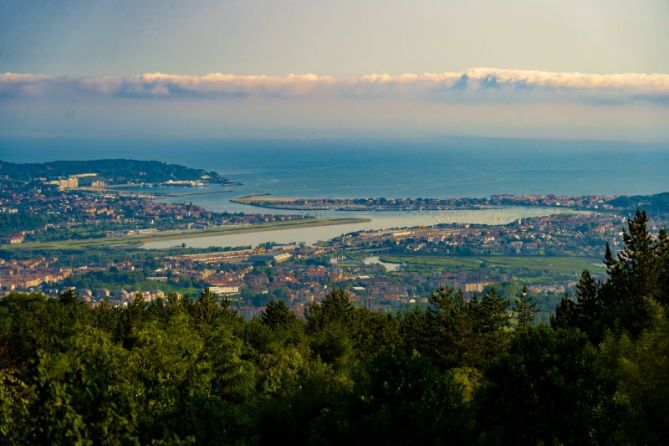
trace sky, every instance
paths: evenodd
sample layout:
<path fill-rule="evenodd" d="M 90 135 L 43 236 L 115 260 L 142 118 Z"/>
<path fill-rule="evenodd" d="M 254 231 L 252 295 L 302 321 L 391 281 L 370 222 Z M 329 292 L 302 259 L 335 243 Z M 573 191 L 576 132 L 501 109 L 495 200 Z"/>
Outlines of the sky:
<path fill-rule="evenodd" d="M 206 137 L 294 138 L 485 136 L 669 141 L 669 3 L 665 0 L 433 0 L 345 0 L 333 1 L 305 0 L 133 0 L 0 0 L 0 138 L 60 137 Z"/>

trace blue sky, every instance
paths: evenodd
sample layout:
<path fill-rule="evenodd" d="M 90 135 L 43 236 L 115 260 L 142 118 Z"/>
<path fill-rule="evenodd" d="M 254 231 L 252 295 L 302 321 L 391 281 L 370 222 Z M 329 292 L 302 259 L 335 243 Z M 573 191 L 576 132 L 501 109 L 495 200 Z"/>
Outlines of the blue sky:
<path fill-rule="evenodd" d="M 664 0 L 507 0 L 438 1 L 434 0 L 242 1 L 183 0 L 35 1 L 0 0 L 0 137 L 68 136 L 102 137 L 155 136 L 253 137 L 422 136 L 457 135 L 652 140 L 669 140 L 669 3 Z"/>

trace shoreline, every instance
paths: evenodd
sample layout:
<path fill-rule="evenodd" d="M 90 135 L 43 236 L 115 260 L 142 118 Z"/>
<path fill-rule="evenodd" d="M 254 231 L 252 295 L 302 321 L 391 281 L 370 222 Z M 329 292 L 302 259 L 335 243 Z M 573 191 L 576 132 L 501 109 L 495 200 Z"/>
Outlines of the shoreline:
<path fill-rule="evenodd" d="M 364 223 L 372 221 L 368 218 L 330 218 L 326 219 L 312 219 L 296 221 L 285 221 L 224 229 L 204 230 L 191 233 L 180 233 L 160 235 L 152 237 L 148 237 L 148 240 L 142 242 L 142 244 L 147 242 L 175 240 L 207 237 L 234 234 L 240 234 L 260 232 L 269 232 L 300 228 L 304 228 L 334 226 L 358 223 Z M 140 236 L 139 238 L 146 238 Z"/>
<path fill-rule="evenodd" d="M 86 249 L 88 247 L 142 247 L 145 243 L 150 242 L 176 240 L 236 234 L 277 231 L 292 229 L 342 225 L 368 222 L 372 219 L 364 218 L 341 218 L 293 220 L 275 222 L 239 227 L 209 229 L 203 230 L 172 230 L 150 235 L 129 235 L 121 237 L 113 237 L 93 238 L 78 240 L 48 241 L 40 242 L 30 242 L 17 245 L 5 245 L 13 249 L 30 250 Z M 0 249 L 8 249 L 4 246 Z"/>
<path fill-rule="evenodd" d="M 433 211 L 472 210 L 479 210 L 492 209 L 502 206 L 497 206 L 486 204 L 477 205 L 473 204 L 465 206 L 436 206 L 410 207 L 389 207 L 357 205 L 348 207 L 339 205 L 325 206 L 320 206 L 316 204 L 311 205 L 307 204 L 301 205 L 293 204 L 297 201 L 318 201 L 327 200 L 333 198 L 301 198 L 280 196 L 276 196 L 266 193 L 267 194 L 249 195 L 229 199 L 230 203 L 240 204 L 265 209 L 296 211 L 308 212 L 313 211 L 359 212 L 410 212 Z"/>

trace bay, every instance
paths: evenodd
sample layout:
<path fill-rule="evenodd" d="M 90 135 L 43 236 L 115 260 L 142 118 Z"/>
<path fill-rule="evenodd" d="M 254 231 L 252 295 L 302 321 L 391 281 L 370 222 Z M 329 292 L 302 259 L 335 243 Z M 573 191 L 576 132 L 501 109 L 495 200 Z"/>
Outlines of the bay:
<path fill-rule="evenodd" d="M 360 231 L 435 225 L 451 223 L 472 224 L 505 224 L 524 218 L 574 212 L 567 209 L 531 207 L 506 207 L 502 208 L 477 210 L 457 210 L 414 212 L 338 212 L 334 211 L 324 212 L 318 216 L 357 217 L 367 218 L 371 220 L 366 222 L 329 226 L 288 229 L 231 234 L 227 235 L 149 242 L 142 245 L 148 249 L 160 249 L 183 245 L 194 248 L 256 246 L 263 243 L 302 243 L 313 244 L 319 241 L 325 241 L 343 234 Z"/>
<path fill-rule="evenodd" d="M 83 139 L 46 139 L 0 139 L 0 160 L 19 162 L 36 162 L 60 159 L 89 159 L 112 158 L 152 159 L 217 171 L 244 185 L 231 192 L 231 196 L 264 193 L 297 197 L 482 197 L 494 194 L 530 194 L 549 193 L 574 195 L 597 194 L 648 194 L 669 191 L 669 143 L 647 143 L 592 141 L 455 138 L 412 140 L 227 140 L 173 139 L 166 140 L 118 139 L 113 140 Z M 212 208 L 219 207 L 227 192 L 198 197 L 197 202 Z"/>
<path fill-rule="evenodd" d="M 16 162 L 36 162 L 63 159 L 127 158 L 157 160 L 217 171 L 240 185 L 215 185 L 193 189 L 175 188 L 157 190 L 180 195 L 161 199 L 173 202 L 190 202 L 215 211 L 273 214 L 299 212 L 264 209 L 230 202 L 234 197 L 262 194 L 291 197 L 384 197 L 388 198 L 403 197 L 486 197 L 493 194 L 622 195 L 650 194 L 669 191 L 669 143 L 463 138 L 438 138 L 415 140 L 219 140 L 186 139 L 153 140 L 131 139 L 34 139 L 0 139 L 0 160 Z M 503 224 L 517 219 L 554 213 L 562 210 L 531 208 L 488 209 L 488 210 L 420 212 L 335 212 L 304 212 L 313 216 L 366 217 L 372 220 L 368 223 L 271 231 L 183 240 L 188 246 L 240 246 L 269 242 L 315 242 L 353 231 L 448 223 L 470 223 Z M 152 248 L 178 245 L 181 241 L 147 243 Z"/>

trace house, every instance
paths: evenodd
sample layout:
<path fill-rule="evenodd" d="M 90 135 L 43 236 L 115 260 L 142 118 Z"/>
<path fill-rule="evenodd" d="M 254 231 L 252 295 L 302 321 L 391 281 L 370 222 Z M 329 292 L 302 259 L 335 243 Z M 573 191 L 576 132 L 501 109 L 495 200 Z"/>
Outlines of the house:
<path fill-rule="evenodd" d="M 210 287 L 208 288 L 211 293 L 218 295 L 229 295 L 238 294 L 239 292 L 239 287 L 237 286 L 213 286 L 215 287 Z"/>
<path fill-rule="evenodd" d="M 8 237 L 8 244 L 20 244 L 24 242 L 24 234 L 25 233 L 21 232 Z"/>

